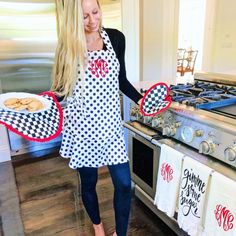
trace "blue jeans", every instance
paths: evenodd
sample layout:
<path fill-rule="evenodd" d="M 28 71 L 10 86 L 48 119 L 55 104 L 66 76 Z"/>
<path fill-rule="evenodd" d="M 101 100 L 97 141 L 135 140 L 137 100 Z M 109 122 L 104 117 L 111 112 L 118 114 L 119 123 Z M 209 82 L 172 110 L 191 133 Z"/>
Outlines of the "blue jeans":
<path fill-rule="evenodd" d="M 108 166 L 109 171 L 111 176 L 114 187 L 114 195 L 113 204 L 115 212 L 116 232 L 118 236 L 126 236 L 128 225 L 129 216 L 131 201 L 131 179 L 130 175 L 129 162 L 126 163 Z M 77 169 L 80 175 L 82 196 L 83 203 L 88 214 L 93 224 L 100 224 L 101 220 L 99 210 L 98 200 L 96 190 L 96 185 L 98 177 L 98 173 L 97 168 L 83 167 Z"/>

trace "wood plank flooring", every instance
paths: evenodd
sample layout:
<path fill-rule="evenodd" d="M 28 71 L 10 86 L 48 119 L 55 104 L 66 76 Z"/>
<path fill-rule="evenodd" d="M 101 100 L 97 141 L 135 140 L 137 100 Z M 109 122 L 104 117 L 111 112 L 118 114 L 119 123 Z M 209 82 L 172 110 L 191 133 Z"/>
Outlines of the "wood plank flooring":
<path fill-rule="evenodd" d="M 14 171 L 11 162 L 3 162 L 5 163 L 0 163 L 0 236 L 20 236 L 24 235 L 23 227 L 20 215 L 20 211 L 18 194 L 15 181 Z"/>
<path fill-rule="evenodd" d="M 22 222 L 23 222 L 25 234 L 27 236 L 49 236 L 53 235 L 64 236 L 94 236 L 92 225 L 84 209 L 81 199 L 78 193 L 78 189 L 77 173 L 68 167 L 68 160 L 59 157 L 55 157 L 36 161 L 38 162 L 28 163 L 23 165 L 15 166 L 15 171 L 16 181 L 19 193 Z M 170 236 L 175 234 L 169 229 L 145 206 L 135 197 L 133 197 L 129 225 L 129 229 L 128 236 Z M 100 210 L 107 236 L 113 235 L 115 224 L 112 200 L 113 196 L 113 186 L 106 167 L 99 168 L 99 178 L 97 186 L 98 197 L 100 204 Z"/>

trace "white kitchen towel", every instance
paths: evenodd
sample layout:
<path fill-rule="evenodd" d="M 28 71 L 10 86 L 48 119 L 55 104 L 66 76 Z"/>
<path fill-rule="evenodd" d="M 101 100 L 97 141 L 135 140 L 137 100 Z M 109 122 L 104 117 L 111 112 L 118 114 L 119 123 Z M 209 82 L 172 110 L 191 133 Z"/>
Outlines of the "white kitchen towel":
<path fill-rule="evenodd" d="M 180 228 L 187 232 L 190 236 L 197 236 L 202 234 L 203 228 L 203 217 L 206 195 L 207 189 L 208 187 L 210 174 L 212 173 L 212 169 L 189 157 L 185 157 L 184 159 L 181 177 L 180 183 L 179 196 L 178 215 L 177 220 Z"/>
<path fill-rule="evenodd" d="M 158 209 L 166 213 L 168 216 L 173 217 L 175 212 L 177 202 L 179 186 L 181 173 L 182 162 L 184 154 L 179 152 L 167 145 L 163 144 L 161 148 L 161 153 L 159 163 L 159 168 L 156 187 L 156 192 L 154 202 Z"/>
<path fill-rule="evenodd" d="M 206 208 L 206 213 L 204 227 L 204 235 L 209 236 L 224 236 L 222 235 L 231 236 L 236 236 L 236 181 L 233 180 L 219 173 L 215 172 L 212 175 L 210 187 L 208 200 Z"/>

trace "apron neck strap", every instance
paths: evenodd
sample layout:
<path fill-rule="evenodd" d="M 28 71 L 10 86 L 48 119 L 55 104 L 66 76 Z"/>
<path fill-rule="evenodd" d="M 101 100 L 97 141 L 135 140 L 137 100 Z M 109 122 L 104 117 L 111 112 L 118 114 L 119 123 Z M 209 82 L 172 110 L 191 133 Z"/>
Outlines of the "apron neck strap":
<path fill-rule="evenodd" d="M 109 50 L 110 51 L 114 51 L 114 50 L 109 37 L 107 33 L 103 27 L 101 31 L 101 36 L 105 45 L 108 51 Z"/>

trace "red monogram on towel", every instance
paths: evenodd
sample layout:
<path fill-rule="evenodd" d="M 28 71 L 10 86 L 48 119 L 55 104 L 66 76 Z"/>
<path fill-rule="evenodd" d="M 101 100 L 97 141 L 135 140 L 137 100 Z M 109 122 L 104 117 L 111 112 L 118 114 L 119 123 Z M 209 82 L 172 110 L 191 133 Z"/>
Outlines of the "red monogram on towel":
<path fill-rule="evenodd" d="M 216 205 L 216 208 L 214 212 L 215 213 L 215 217 L 217 221 L 219 226 L 222 227 L 223 227 L 224 231 L 229 231 L 227 230 L 233 229 L 234 225 L 233 226 L 234 217 L 232 213 L 227 209 L 221 205 L 219 204 L 220 205 Z"/>
<path fill-rule="evenodd" d="M 163 179 L 169 183 L 173 178 L 173 170 L 171 166 L 167 163 L 163 163 L 161 169 L 161 174 L 163 177 Z"/>
<path fill-rule="evenodd" d="M 93 60 L 90 64 L 89 70 L 91 70 L 91 73 L 95 75 L 98 79 L 99 77 L 99 75 L 103 77 L 105 77 L 109 70 L 108 69 L 108 64 L 105 60 L 101 59 L 95 59 L 97 60 Z"/>

